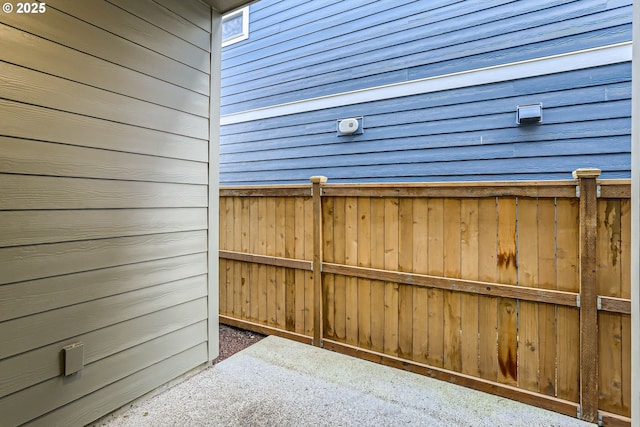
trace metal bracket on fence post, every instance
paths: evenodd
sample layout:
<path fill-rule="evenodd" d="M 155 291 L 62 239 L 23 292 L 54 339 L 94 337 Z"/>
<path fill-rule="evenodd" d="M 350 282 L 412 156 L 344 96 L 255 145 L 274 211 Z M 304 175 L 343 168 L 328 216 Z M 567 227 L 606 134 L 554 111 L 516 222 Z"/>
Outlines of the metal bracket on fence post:
<path fill-rule="evenodd" d="M 579 180 L 579 206 L 580 265 L 579 275 L 580 281 L 580 379 L 580 395 L 579 418 L 592 423 L 597 422 L 598 414 L 598 347 L 597 336 L 594 332 L 597 328 L 598 299 L 596 285 L 596 251 L 597 229 L 597 186 L 596 179 L 601 175 L 601 170 L 594 168 L 586 168 L 573 171 L 573 177 Z"/>
<path fill-rule="evenodd" d="M 313 267 L 314 289 L 314 329 L 313 346 L 322 347 L 323 315 L 322 269 L 323 251 L 322 220 L 321 185 L 327 182 L 327 177 L 323 176 L 312 176 L 310 180 L 312 184 L 314 233 L 313 246 Z"/>

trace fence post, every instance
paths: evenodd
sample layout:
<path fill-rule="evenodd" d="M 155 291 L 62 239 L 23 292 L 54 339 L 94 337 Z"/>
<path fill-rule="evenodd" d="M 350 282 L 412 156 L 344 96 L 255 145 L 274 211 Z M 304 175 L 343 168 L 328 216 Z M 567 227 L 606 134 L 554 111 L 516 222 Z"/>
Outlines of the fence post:
<path fill-rule="evenodd" d="M 322 347 L 323 316 L 322 318 L 323 308 L 322 277 L 323 245 L 323 228 L 322 219 L 321 184 L 327 182 L 327 177 L 323 176 L 312 176 L 310 180 L 312 184 L 314 235 L 313 242 L 313 266 L 314 288 L 314 331 L 313 346 Z"/>
<path fill-rule="evenodd" d="M 597 422 L 598 416 L 598 352 L 597 315 L 596 257 L 597 221 L 597 188 L 596 179 L 601 175 L 601 170 L 594 168 L 582 168 L 573 171 L 573 177 L 579 180 L 579 196 L 580 204 L 579 208 L 580 264 L 580 395 L 580 418 L 589 422 Z"/>

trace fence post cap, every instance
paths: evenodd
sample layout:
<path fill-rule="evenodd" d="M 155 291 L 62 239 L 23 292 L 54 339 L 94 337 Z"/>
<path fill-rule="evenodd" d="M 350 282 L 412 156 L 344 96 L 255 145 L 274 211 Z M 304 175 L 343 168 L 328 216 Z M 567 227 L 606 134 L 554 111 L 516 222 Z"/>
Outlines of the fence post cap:
<path fill-rule="evenodd" d="M 310 176 L 310 181 L 313 183 L 326 183 L 328 179 L 326 176 L 312 176 L 311 178 Z"/>
<path fill-rule="evenodd" d="M 587 178 L 596 178 L 600 176 L 601 172 L 601 170 L 597 168 L 580 168 L 573 171 L 572 175 L 574 179 Z"/>

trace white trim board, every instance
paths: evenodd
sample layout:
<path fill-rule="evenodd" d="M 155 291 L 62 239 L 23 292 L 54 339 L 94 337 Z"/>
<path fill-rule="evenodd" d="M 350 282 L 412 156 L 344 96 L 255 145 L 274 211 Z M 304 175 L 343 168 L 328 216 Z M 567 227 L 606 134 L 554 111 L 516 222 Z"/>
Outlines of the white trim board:
<path fill-rule="evenodd" d="M 221 125 L 226 125 L 330 108 L 361 103 L 402 97 L 433 92 L 526 78 L 631 61 L 632 57 L 632 41 L 562 54 L 448 74 L 335 94 L 234 113 L 221 116 Z"/>

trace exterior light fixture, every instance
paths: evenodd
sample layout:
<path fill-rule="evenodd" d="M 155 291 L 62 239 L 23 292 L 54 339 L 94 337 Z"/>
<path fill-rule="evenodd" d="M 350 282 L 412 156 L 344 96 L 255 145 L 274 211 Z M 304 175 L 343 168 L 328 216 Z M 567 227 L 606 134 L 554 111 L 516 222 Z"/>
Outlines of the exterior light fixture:
<path fill-rule="evenodd" d="M 538 123 L 542 123 L 542 103 L 537 103 L 539 104 L 520 105 L 516 107 L 516 123 L 520 125 Z"/>
<path fill-rule="evenodd" d="M 352 118 L 338 119 L 337 122 L 337 136 L 345 136 L 358 135 L 363 134 L 363 117 L 356 117 Z"/>

